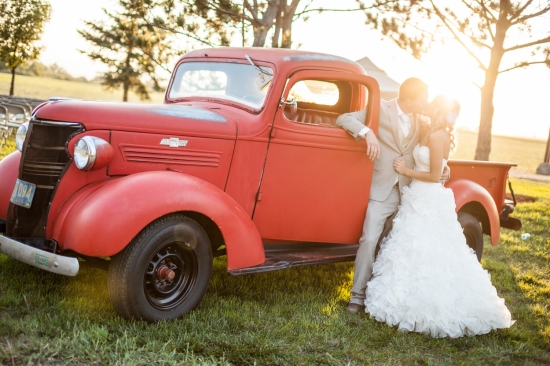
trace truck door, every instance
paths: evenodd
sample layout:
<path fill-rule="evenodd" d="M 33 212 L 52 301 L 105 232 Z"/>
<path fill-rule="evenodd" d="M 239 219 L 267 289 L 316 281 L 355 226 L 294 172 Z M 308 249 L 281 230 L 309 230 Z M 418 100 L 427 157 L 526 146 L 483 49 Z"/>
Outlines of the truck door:
<path fill-rule="evenodd" d="M 367 94 L 368 104 L 367 123 L 376 133 L 378 124 L 379 104 L 379 84 L 370 77 L 350 73 L 307 70 L 298 72 L 290 77 L 282 97 L 286 102 L 290 96 L 297 100 L 297 108 L 293 110 L 282 104 L 275 116 L 266 162 L 254 212 L 253 219 L 264 241 L 289 241 L 353 244 L 358 243 L 368 202 L 373 164 L 367 157 L 365 140 L 357 141 L 345 131 L 334 124 L 337 116 L 343 113 L 364 108 Z"/>

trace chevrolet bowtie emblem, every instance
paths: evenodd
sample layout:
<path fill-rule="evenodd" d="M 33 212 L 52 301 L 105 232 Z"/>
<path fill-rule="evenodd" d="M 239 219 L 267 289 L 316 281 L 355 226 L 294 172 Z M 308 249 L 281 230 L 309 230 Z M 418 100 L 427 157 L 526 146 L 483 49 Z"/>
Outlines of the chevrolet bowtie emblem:
<path fill-rule="evenodd" d="M 187 145 L 188 141 L 189 140 L 179 140 L 179 138 L 174 138 L 172 137 L 168 139 L 162 139 L 160 143 L 160 145 L 166 145 L 172 148 L 176 148 L 181 146 L 184 147 Z"/>

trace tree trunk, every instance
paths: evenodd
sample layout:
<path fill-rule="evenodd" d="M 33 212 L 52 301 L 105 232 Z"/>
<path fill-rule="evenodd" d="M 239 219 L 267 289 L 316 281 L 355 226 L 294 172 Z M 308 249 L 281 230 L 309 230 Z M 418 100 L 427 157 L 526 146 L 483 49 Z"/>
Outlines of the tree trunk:
<path fill-rule="evenodd" d="M 284 13 L 282 17 L 282 37 L 281 48 L 291 48 L 292 44 L 292 26 L 294 18 L 295 13 L 300 0 L 293 0 L 289 6 L 285 6 Z"/>
<path fill-rule="evenodd" d="M 269 28 L 266 27 L 262 25 L 254 28 L 254 36 L 253 47 L 264 47 L 267 35 Z"/>
<path fill-rule="evenodd" d="M 129 86 L 128 82 L 124 82 L 123 87 L 123 102 L 127 102 L 128 100 L 128 96 Z"/>
<path fill-rule="evenodd" d="M 509 0 L 500 0 L 500 7 L 499 18 L 496 23 L 495 32 L 494 43 L 491 49 L 491 54 L 489 64 L 485 72 L 485 79 L 483 87 L 481 89 L 481 108 L 479 130 L 475 156 L 474 159 L 479 160 L 488 161 L 491 149 L 491 142 L 492 122 L 494 113 L 493 98 L 501 61 L 504 54 L 504 49 L 503 45 L 506 37 L 506 33 L 510 26 L 508 18 L 510 2 Z"/>
<path fill-rule="evenodd" d="M 14 88 L 15 72 L 16 68 L 12 68 L 11 71 L 11 79 L 10 90 L 9 95 L 12 96 L 14 95 Z"/>
<path fill-rule="evenodd" d="M 132 73 L 132 67 L 131 63 L 133 51 L 133 41 L 132 37 L 128 37 L 128 49 L 126 57 L 124 70 L 122 74 L 124 75 L 122 85 L 123 83 L 123 102 L 128 102 L 128 94 L 131 84 L 130 80 L 130 76 Z M 133 35 L 137 32 L 135 21 L 134 20 L 133 27 Z"/>
<path fill-rule="evenodd" d="M 272 40 L 272 48 L 279 48 L 279 40 L 281 32 L 282 20 L 282 15 L 284 11 L 285 6 L 284 2 L 287 2 L 285 1 L 284 1 L 279 4 L 279 10 L 276 17 L 275 24 L 274 32 Z"/>
<path fill-rule="evenodd" d="M 279 5 L 281 0 L 268 0 L 268 6 L 266 10 L 262 14 L 262 19 L 257 21 L 252 24 L 254 36 L 253 47 L 264 47 L 266 42 L 267 34 L 272 27 L 279 11 Z M 257 14 L 253 16 L 257 19 Z"/>
<path fill-rule="evenodd" d="M 286 48 L 290 49 L 292 44 L 292 17 L 290 17 L 290 21 L 285 17 L 282 28 L 282 37 L 281 48 Z"/>
<path fill-rule="evenodd" d="M 479 130 L 475 156 L 474 160 L 479 160 L 488 161 L 491 148 L 491 141 L 492 121 L 494 113 L 493 97 L 498 73 L 493 70 L 486 70 L 485 82 L 481 90 L 481 108 Z"/>

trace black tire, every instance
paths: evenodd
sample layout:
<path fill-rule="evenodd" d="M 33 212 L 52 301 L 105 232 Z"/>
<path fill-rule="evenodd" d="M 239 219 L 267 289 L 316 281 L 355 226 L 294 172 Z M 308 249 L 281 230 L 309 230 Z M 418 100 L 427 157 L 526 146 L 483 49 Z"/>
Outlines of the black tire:
<path fill-rule="evenodd" d="M 459 212 L 457 215 L 458 220 L 462 227 L 464 235 L 466 239 L 468 246 L 474 250 L 479 261 L 481 261 L 482 256 L 483 252 L 483 236 L 482 229 L 479 222 L 477 218 L 470 214 L 462 212 Z"/>
<path fill-rule="evenodd" d="M 159 219 L 149 225 L 122 251 L 113 258 L 109 267 L 108 278 L 108 290 L 111 303 L 115 310 L 124 318 L 142 320 L 153 322 L 177 318 L 196 308 L 202 300 L 210 281 L 213 259 L 209 238 L 203 228 L 194 220 L 181 214 L 173 214 Z"/>

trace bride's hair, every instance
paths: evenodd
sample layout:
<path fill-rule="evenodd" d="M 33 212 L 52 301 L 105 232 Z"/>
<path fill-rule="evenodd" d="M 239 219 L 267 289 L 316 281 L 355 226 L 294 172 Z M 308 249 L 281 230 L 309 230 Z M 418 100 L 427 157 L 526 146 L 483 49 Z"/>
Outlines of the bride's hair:
<path fill-rule="evenodd" d="M 443 95 L 439 95 L 434 98 L 429 107 L 430 113 L 428 114 L 431 120 L 429 133 L 442 129 L 444 129 L 450 135 L 451 143 L 451 153 L 455 152 L 457 143 L 456 140 L 455 126 L 460 110 L 460 105 L 458 101 Z"/>

